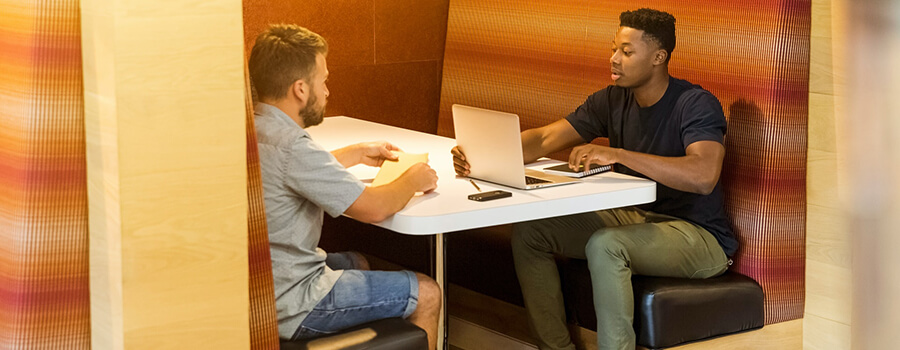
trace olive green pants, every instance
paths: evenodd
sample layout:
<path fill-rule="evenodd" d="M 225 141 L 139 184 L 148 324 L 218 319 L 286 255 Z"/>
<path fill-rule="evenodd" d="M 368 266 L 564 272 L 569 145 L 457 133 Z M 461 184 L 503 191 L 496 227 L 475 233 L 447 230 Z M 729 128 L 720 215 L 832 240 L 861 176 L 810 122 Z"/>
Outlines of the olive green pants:
<path fill-rule="evenodd" d="M 590 272 L 597 323 L 598 349 L 635 349 L 635 334 L 632 327 L 634 307 L 631 274 L 688 278 L 707 278 L 719 275 L 726 271 L 729 260 L 713 236 L 701 227 L 683 220 L 634 208 L 622 208 L 526 222 L 513 225 L 512 249 L 516 270 L 522 289 L 526 310 L 541 349 L 575 349 L 568 332 L 559 275 L 554 255 L 587 260 Z"/>

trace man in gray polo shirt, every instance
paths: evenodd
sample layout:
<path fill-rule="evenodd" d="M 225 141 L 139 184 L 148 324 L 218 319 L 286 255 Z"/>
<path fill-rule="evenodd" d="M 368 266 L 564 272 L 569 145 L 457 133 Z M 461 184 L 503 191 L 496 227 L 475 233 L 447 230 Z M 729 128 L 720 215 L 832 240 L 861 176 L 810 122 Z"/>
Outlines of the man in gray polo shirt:
<path fill-rule="evenodd" d="M 437 182 L 436 172 L 424 163 L 414 165 L 394 182 L 379 187 L 367 187 L 345 169 L 356 164 L 380 166 L 384 160 L 396 158 L 391 151 L 399 149 L 388 142 L 360 143 L 329 152 L 315 143 L 304 129 L 321 123 L 329 91 L 325 84 L 328 74 L 326 62 L 327 44 L 321 36 L 302 27 L 291 25 L 274 25 L 258 36 L 249 60 L 250 75 L 261 102 L 255 106 L 255 118 L 271 252 L 280 336 L 286 339 L 298 339 L 333 333 L 358 324 L 390 317 L 403 317 L 427 331 L 430 349 L 435 349 L 441 292 L 434 280 L 424 275 L 407 271 L 369 271 L 360 255 L 329 254 L 318 248 L 324 211 L 334 217 L 345 214 L 364 222 L 379 222 L 401 210 L 416 192 L 429 192 L 435 189 Z"/>

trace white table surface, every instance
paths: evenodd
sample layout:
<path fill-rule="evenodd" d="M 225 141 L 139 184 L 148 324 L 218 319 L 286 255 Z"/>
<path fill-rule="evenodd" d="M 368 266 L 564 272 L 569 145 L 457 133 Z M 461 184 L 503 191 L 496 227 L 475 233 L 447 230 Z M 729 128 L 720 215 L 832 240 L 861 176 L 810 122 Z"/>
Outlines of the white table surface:
<path fill-rule="evenodd" d="M 429 166 L 435 169 L 439 177 L 438 186 L 433 193 L 416 195 L 405 208 L 390 218 L 376 225 L 404 234 L 421 235 L 436 234 L 578 213 L 647 203 L 655 200 L 656 185 L 653 181 L 610 172 L 584 178 L 582 183 L 530 190 L 520 190 L 475 179 L 482 192 L 498 189 L 513 192 L 513 197 L 484 202 L 468 201 L 467 195 L 478 192 L 466 177 L 455 176 L 450 149 L 456 144 L 453 139 L 347 117 L 328 117 L 322 124 L 307 129 L 314 141 L 329 151 L 359 142 L 384 140 L 392 143 L 408 153 L 429 153 Z M 370 182 L 378 172 L 378 168 L 358 165 L 348 169 L 363 182 Z M 561 163 L 554 160 L 544 160 L 528 165 L 535 169 Z"/>

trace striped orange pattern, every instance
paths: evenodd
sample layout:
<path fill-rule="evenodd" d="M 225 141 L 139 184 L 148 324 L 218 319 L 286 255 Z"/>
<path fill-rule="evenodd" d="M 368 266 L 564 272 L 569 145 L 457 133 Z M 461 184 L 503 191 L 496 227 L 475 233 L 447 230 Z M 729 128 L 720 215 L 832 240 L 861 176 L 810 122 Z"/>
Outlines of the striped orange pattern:
<path fill-rule="evenodd" d="M 49 0 L 39 1 L 1 0 L 0 5 L 0 140 L 0 349 L 90 349 L 90 313 L 86 171 L 79 4 L 77 0 Z"/>
<path fill-rule="evenodd" d="M 250 333 L 252 349 L 278 349 L 277 316 L 275 306 L 272 267 L 269 246 L 267 226 L 262 188 L 260 163 L 253 114 L 253 104 L 248 71 L 245 63 L 246 119 L 247 129 L 246 133 L 249 211 L 248 220 L 249 246 L 250 308 Z"/>
<path fill-rule="evenodd" d="M 453 0 L 450 4 L 444 62 L 438 134 L 453 136 L 450 105 L 460 103 L 520 114 L 523 129 L 546 125 L 567 115 L 590 94 L 612 83 L 609 75 L 611 46 L 621 11 L 647 7 L 664 10 L 675 15 L 678 41 L 669 66 L 672 75 L 704 86 L 720 99 L 730 120 L 725 180 L 728 210 L 742 245 L 734 269 L 759 281 L 766 292 L 766 323 L 802 318 L 804 290 L 806 137 L 807 133 L 810 2 L 797 0 L 740 2 L 719 0 L 643 0 L 624 4 L 583 0 L 546 1 L 530 0 L 499 0 L 495 1 Z"/>

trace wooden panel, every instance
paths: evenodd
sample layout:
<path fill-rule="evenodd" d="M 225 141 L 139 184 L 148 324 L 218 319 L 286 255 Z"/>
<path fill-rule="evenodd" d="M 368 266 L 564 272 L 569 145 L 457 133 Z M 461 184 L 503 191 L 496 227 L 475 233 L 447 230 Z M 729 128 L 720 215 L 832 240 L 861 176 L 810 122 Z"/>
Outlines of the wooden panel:
<path fill-rule="evenodd" d="M 136 0 L 83 0 L 82 15 L 87 151 L 90 219 L 92 347 L 108 349 L 135 348 L 247 348 L 249 344 L 247 233 L 247 196 L 243 54 L 240 2 L 235 0 L 152 2 Z"/>
<path fill-rule="evenodd" d="M 837 188 L 839 181 L 840 172 L 838 168 L 837 153 L 810 149 L 808 169 L 809 205 L 814 205 L 825 208 L 841 208 Z M 845 228 L 835 227 L 831 230 L 843 230 Z M 811 225 L 815 223 L 808 223 Z"/>
<path fill-rule="evenodd" d="M 124 349 L 123 303 L 122 244 L 119 168 L 116 104 L 112 99 L 105 99 L 100 96 L 115 96 L 115 79 L 100 77 L 104 75 L 113 76 L 115 56 L 98 50 L 102 47 L 112 47 L 114 39 L 113 30 L 113 8 L 85 0 L 82 4 L 82 55 L 84 59 L 85 109 L 85 121 L 89 218 L 90 254 L 91 345 L 96 348 L 113 349 Z"/>
<path fill-rule="evenodd" d="M 803 341 L 803 348 L 806 350 L 849 350 L 852 348 L 850 343 L 851 337 L 851 330 L 848 324 L 826 319 L 813 315 L 808 315 L 804 318 Z"/>
<path fill-rule="evenodd" d="M 808 262 L 816 262 L 828 264 L 836 268 L 851 268 L 851 246 L 852 238 L 847 229 L 849 222 L 844 211 L 840 205 L 822 206 L 809 204 L 809 217 L 811 221 L 808 228 L 815 231 L 817 235 L 807 238 L 807 246 Z M 839 283 L 849 286 L 850 280 L 841 280 L 841 276 L 816 276 L 815 279 L 806 278 L 808 282 L 814 282 L 823 279 L 834 279 Z M 808 291 L 808 295 L 830 291 L 822 285 L 815 285 Z M 845 301 L 849 300 L 850 295 L 846 295 Z M 808 312 L 814 310 L 807 308 Z"/>
<path fill-rule="evenodd" d="M 836 140 L 835 99 L 834 95 L 815 93 L 810 93 L 810 122 L 808 131 L 809 133 L 809 149 L 813 150 L 829 152 L 833 158 L 836 156 L 837 149 Z"/>
<path fill-rule="evenodd" d="M 751 350 L 793 350 L 802 348 L 802 339 L 801 337 L 803 325 L 801 320 L 794 320 L 764 326 L 762 329 L 728 336 L 671 348 L 671 350 L 716 350 L 720 349 Z"/>
<path fill-rule="evenodd" d="M 815 292 L 809 294 L 807 301 L 808 309 L 806 316 L 814 316 L 826 319 L 849 326 L 851 322 L 851 303 L 846 302 L 851 299 L 853 286 L 845 281 L 851 280 L 851 270 L 850 266 L 842 267 L 837 264 L 810 259 L 807 264 L 807 282 L 817 287 Z M 848 241 L 844 246 L 850 246 Z"/>
<path fill-rule="evenodd" d="M 843 206 L 843 187 L 847 182 L 842 178 L 841 159 L 845 150 L 839 139 L 838 125 L 843 122 L 842 105 L 845 88 L 840 56 L 834 53 L 843 45 L 836 37 L 839 33 L 843 16 L 831 0 L 813 0 L 811 11 L 810 102 L 808 171 L 807 272 L 806 307 L 804 317 L 804 349 L 849 349 L 851 316 L 851 235 L 848 229 L 849 221 Z"/>
<path fill-rule="evenodd" d="M 832 32 L 832 23 L 833 19 L 830 0 L 813 0 L 811 6 L 811 40 L 810 49 L 811 53 L 810 60 L 810 93 L 826 94 L 830 95 L 834 94 L 833 81 L 834 83 Z"/>

